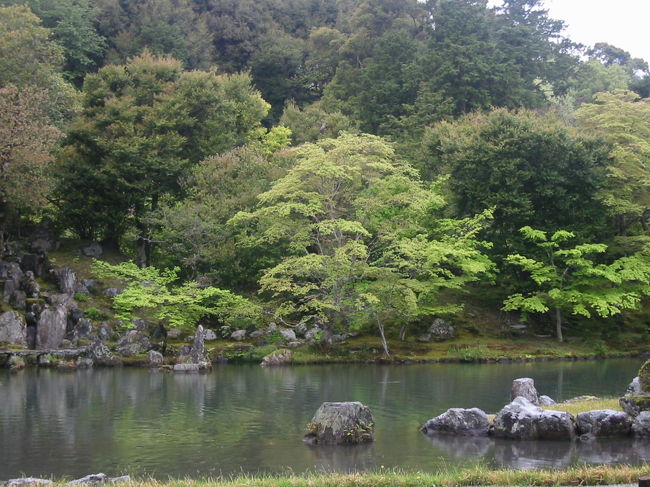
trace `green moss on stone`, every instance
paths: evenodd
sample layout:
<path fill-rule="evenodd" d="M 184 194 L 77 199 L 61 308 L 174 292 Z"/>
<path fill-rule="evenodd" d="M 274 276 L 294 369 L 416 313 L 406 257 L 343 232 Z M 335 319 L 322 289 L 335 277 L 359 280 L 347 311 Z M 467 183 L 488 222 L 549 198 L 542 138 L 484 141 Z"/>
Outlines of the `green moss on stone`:
<path fill-rule="evenodd" d="M 641 387 L 642 392 L 646 393 L 650 393 L 650 360 L 647 360 L 639 370 L 639 379 Z"/>

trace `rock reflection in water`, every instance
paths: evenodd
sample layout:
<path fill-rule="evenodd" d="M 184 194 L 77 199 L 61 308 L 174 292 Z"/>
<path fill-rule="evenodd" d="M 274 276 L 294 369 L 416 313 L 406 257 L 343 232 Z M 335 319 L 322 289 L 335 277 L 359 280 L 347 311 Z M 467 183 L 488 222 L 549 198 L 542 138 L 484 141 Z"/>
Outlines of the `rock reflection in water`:
<path fill-rule="evenodd" d="M 494 461 L 498 466 L 507 468 L 520 469 L 564 468 L 570 465 L 575 451 L 575 442 L 541 441 L 522 441 L 502 439 L 494 439 Z"/>
<path fill-rule="evenodd" d="M 431 436 L 425 435 L 428 441 L 439 451 L 441 455 L 457 458 L 475 458 L 484 457 L 488 452 L 493 441 L 486 437 L 464 437 L 448 435 L 433 435 Z"/>
<path fill-rule="evenodd" d="M 592 441 L 577 442 L 577 452 L 581 461 L 589 463 L 605 464 L 624 463 L 629 462 L 634 452 L 630 448 L 632 439 L 626 438 L 624 439 L 603 439 Z"/>
<path fill-rule="evenodd" d="M 375 448 L 373 443 L 347 446 L 334 446 L 324 445 L 308 446 L 313 458 L 315 470 L 321 472 L 335 472 L 352 473 L 375 469 L 377 466 Z"/>

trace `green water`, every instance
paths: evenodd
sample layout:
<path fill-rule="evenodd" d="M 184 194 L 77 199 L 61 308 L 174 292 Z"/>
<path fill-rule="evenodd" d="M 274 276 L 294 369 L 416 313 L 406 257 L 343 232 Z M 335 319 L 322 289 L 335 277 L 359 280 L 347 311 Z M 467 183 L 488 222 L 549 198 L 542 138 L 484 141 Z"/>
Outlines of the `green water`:
<path fill-rule="evenodd" d="M 588 362 L 560 362 L 488 365 L 451 364 L 398 366 L 351 365 L 294 367 L 266 369 L 255 366 L 222 366 L 205 375 L 185 375 L 151 372 L 145 369 L 102 369 L 64 373 L 51 370 L 25 370 L 15 374 L 0 370 L 0 480 L 20 475 L 75 476 L 99 472 L 110 474 L 149 474 L 158 478 L 268 472 L 345 471 L 384 468 L 433 471 L 455 465 L 467 466 L 478 462 L 495 467 L 506 466 L 515 468 L 562 467 L 578 462 L 636 464 L 650 459 L 650 443 L 630 439 L 584 443 L 517 442 L 478 438 L 427 438 L 418 432 L 420 424 L 452 407 L 479 407 L 488 412 L 497 412 L 508 400 L 511 381 L 519 377 L 534 377 L 539 392 L 560 400 L 584 394 L 620 396 L 642 363 L 640 359 L 620 359 Z M 322 401 L 360 400 L 372 409 L 376 423 L 376 442 L 356 447 L 312 447 L 302 444 L 302 430 Z"/>

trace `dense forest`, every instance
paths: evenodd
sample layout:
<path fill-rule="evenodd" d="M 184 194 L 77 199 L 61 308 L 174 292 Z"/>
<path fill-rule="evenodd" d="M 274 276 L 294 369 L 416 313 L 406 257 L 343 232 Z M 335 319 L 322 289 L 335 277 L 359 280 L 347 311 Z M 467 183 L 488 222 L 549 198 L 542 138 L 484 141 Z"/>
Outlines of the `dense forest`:
<path fill-rule="evenodd" d="M 647 319 L 625 319 L 627 310 L 642 310 L 650 290 L 650 72 L 648 63 L 607 42 L 583 47 L 563 35 L 563 22 L 550 18 L 541 0 L 506 0 L 498 8 L 477 0 L 0 0 L 0 257 L 16 255 L 44 221 L 64 238 L 100 242 L 127 257 L 122 264 L 96 263 L 98 275 L 118 277 L 130 284 L 113 302 L 118 318 L 151 307 L 166 326 L 190 328 L 203 321 L 215 327 L 252 328 L 270 320 L 317 327 L 324 343 L 350 329 L 379 336 L 388 354 L 388 340 L 418 335 L 437 317 L 455 317 L 466 301 L 532 321 L 546 334 L 610 337 L 630 327 L 647 334 Z"/>

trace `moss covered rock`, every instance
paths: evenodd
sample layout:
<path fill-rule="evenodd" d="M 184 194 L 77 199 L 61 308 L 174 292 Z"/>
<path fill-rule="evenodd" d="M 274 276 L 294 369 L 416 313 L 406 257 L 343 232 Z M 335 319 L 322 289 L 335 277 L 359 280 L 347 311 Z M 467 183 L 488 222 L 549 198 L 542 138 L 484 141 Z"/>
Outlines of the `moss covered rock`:
<path fill-rule="evenodd" d="M 373 441 L 374 437 L 374 420 L 370 409 L 359 402 L 326 402 L 321 405 L 308 425 L 304 441 L 310 444 L 324 444 L 328 445 L 355 444 Z"/>
<path fill-rule="evenodd" d="M 639 371 L 639 375 L 638 375 L 642 393 L 646 394 L 650 394 L 650 360 L 647 360 L 642 366 Z"/>

